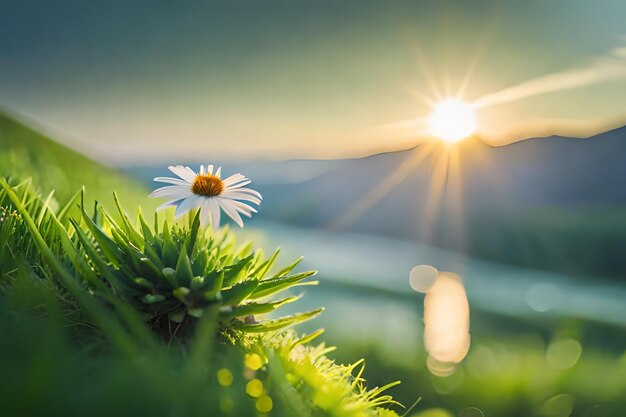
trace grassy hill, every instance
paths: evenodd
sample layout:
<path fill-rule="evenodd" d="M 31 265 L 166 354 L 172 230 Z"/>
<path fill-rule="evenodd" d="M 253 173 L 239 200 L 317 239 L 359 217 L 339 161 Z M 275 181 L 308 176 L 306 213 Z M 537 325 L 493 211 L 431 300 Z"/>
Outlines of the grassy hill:
<path fill-rule="evenodd" d="M 148 190 L 145 186 L 111 168 L 105 166 L 58 143 L 18 121 L 6 114 L 0 113 L 0 176 L 7 178 L 12 182 L 20 181 L 27 178 L 31 178 L 35 186 L 41 193 L 47 194 L 54 189 L 56 202 L 62 203 L 70 198 L 80 187 L 85 186 L 87 199 L 96 200 L 111 208 L 113 203 L 112 192 L 116 191 L 129 207 L 141 206 L 147 209 L 155 207 L 156 203 L 147 198 Z"/>

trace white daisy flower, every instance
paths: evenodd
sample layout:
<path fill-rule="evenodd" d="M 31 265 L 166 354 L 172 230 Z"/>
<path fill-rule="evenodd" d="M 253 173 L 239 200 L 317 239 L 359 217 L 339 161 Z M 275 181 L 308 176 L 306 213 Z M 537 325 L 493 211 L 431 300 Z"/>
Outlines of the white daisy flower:
<path fill-rule="evenodd" d="M 221 180 L 221 166 L 214 172 L 214 165 L 208 165 L 207 170 L 201 165 L 200 172 L 196 174 L 193 170 L 186 166 L 168 166 L 168 169 L 180 178 L 160 177 L 154 178 L 154 181 L 171 184 L 157 189 L 149 195 L 154 198 L 162 197 L 170 200 L 160 206 L 159 209 L 171 206 L 176 206 L 175 218 L 178 218 L 187 212 L 196 208 L 200 208 L 200 220 L 203 228 L 209 221 L 213 228 L 218 228 L 220 223 L 220 213 L 222 209 L 234 222 L 243 227 L 242 214 L 248 218 L 258 211 L 242 201 L 260 205 L 262 198 L 260 192 L 244 187 L 253 181 L 238 173 Z"/>

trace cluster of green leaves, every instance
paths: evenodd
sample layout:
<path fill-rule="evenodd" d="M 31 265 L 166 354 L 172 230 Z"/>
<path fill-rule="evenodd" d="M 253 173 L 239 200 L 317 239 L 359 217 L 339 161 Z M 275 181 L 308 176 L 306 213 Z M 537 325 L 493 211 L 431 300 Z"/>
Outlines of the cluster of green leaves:
<path fill-rule="evenodd" d="M 237 250 L 232 234 L 226 230 L 218 233 L 200 228 L 199 211 L 189 218 L 189 227 L 170 225 L 167 220 L 160 226 L 156 215 L 153 230 L 149 227 L 139 210 L 134 226 L 115 197 L 120 225 L 100 206 L 95 216 L 91 217 L 82 208 L 82 219 L 87 231 L 75 219 L 71 222 L 93 270 L 121 297 L 128 301 L 146 316 L 156 329 L 172 330 L 172 322 L 185 324 L 185 320 L 193 322 L 210 308 L 217 309 L 220 326 L 224 329 L 247 332 L 261 332 L 278 330 L 315 317 L 322 309 L 274 319 L 257 320 L 258 316 L 272 312 L 280 306 L 298 300 L 298 295 L 274 299 L 270 297 L 297 286 L 317 284 L 317 281 L 302 281 L 316 273 L 314 270 L 291 274 L 301 258 L 274 273 L 270 273 L 278 257 L 278 250 L 266 260 L 261 250 L 253 251 L 251 243 Z M 93 217 L 102 219 L 99 225 Z M 173 327 L 180 330 L 182 326 L 178 325 Z"/>
<path fill-rule="evenodd" d="M 33 191 L 28 182 L 12 186 L 0 178 L 0 283 L 0 309 L 8 316 L 15 317 L 16 306 L 29 312 L 22 319 L 6 321 L 0 328 L 0 362 L 3 369 L 19 369 L 30 377 L 16 380 L 11 389 L 0 384 L 0 396 L 6 410 L 19 410 L 27 392 L 33 415 L 70 415 L 69 407 L 79 415 L 94 407 L 105 392 L 111 392 L 106 410 L 117 415 L 171 414 L 188 415 L 252 415 L 269 412 L 281 416 L 393 416 L 397 414 L 383 407 L 394 402 L 379 389 L 366 390 L 360 377 L 352 375 L 358 364 L 340 367 L 325 356 L 331 350 L 322 345 L 314 347 L 308 345 L 317 334 L 301 337 L 284 328 L 319 314 L 319 310 L 272 320 L 262 317 L 295 297 L 271 298 L 276 294 L 303 283 L 313 272 L 291 274 L 298 261 L 272 273 L 278 252 L 267 258 L 247 245 L 237 250 L 229 230 L 218 233 L 199 230 L 197 216 L 191 217 L 187 225 L 169 225 L 168 220 L 149 228 L 140 213 L 134 225 L 119 206 L 114 216 L 99 207 L 89 216 L 80 202 L 80 191 L 63 206 L 54 209 L 53 195 L 43 198 Z M 130 400 L 117 388 L 121 380 L 127 388 L 134 385 L 150 387 L 141 401 Z M 34 348 L 45 344 L 31 340 L 39 335 L 46 338 L 46 352 L 53 348 L 54 358 Z M 30 332 L 32 312 L 42 313 L 45 319 Z M 164 330 L 163 322 L 187 327 L 179 333 Z M 247 366 L 246 358 L 253 352 L 264 361 Z M 88 370 L 90 383 L 84 384 L 85 368 L 76 363 L 92 363 Z M 74 397 L 69 405 L 53 400 L 57 397 Z M 258 396 L 249 386 L 263 386 Z M 167 336 L 164 344 L 154 335 Z M 103 394 L 95 397 L 89 386 Z M 41 386 L 55 386 L 49 390 L 35 389 Z M 227 342 L 221 335 L 236 336 Z M 64 374 L 61 385 L 57 374 Z M 70 343 L 64 333 L 70 331 Z"/>
<path fill-rule="evenodd" d="M 257 320 L 257 316 L 270 313 L 282 305 L 297 300 L 299 296 L 289 296 L 275 300 L 270 297 L 296 286 L 317 284 L 317 281 L 302 281 L 317 272 L 312 270 L 290 275 L 300 259 L 270 275 L 278 256 L 279 250 L 266 260 L 260 250 L 253 252 L 250 244 L 236 250 L 233 235 L 226 230 L 217 234 L 210 230 L 200 229 L 198 213 L 190 219 L 188 228 L 177 225 L 169 226 L 167 219 L 161 226 L 155 215 L 154 230 L 148 226 L 140 210 L 137 215 L 137 226 L 133 225 L 116 198 L 119 223 L 99 205 L 94 215 L 89 216 L 81 203 L 79 219 L 68 217 L 64 224 L 48 210 L 49 199 L 36 208 L 37 199 L 24 200 L 29 184 L 22 184 L 19 188 L 25 193 L 21 198 L 6 188 L 7 197 L 14 195 L 12 204 L 27 213 L 29 205 L 38 213 L 32 232 L 37 234 L 41 228 L 48 237 L 44 242 L 58 242 L 57 252 L 63 251 L 74 270 L 78 272 L 91 292 L 113 303 L 128 303 L 144 314 L 145 319 L 152 324 L 154 329 L 171 338 L 173 330 L 183 332 L 188 328 L 210 308 L 216 311 L 222 329 L 243 332 L 261 332 L 278 330 L 317 316 L 323 309 L 273 319 Z M 76 194 L 61 213 L 63 217 L 82 194 Z"/>

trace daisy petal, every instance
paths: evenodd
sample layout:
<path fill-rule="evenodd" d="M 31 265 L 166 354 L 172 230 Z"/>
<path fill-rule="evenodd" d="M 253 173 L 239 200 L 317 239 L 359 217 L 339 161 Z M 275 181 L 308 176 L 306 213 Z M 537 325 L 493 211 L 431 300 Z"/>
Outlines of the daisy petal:
<path fill-rule="evenodd" d="M 178 204 L 181 200 L 179 199 L 175 199 L 162 204 L 157 207 L 156 210 L 160 210 L 164 209 L 168 207 L 177 206 Z"/>
<path fill-rule="evenodd" d="M 153 191 L 150 195 L 151 198 L 163 197 L 171 199 L 180 199 L 185 198 L 193 194 L 188 186 L 173 185 L 159 188 Z"/>
<path fill-rule="evenodd" d="M 263 198 L 261 194 L 257 191 L 249 188 L 235 188 L 237 189 L 232 189 L 232 191 L 239 193 L 244 193 L 255 196 L 262 200 Z M 229 189 L 230 192 L 231 189 Z"/>
<path fill-rule="evenodd" d="M 220 208 L 218 204 L 214 199 L 210 199 L 209 202 L 209 208 L 211 216 L 211 222 L 212 226 L 214 229 L 218 229 L 220 225 L 220 221 L 221 213 Z"/>
<path fill-rule="evenodd" d="M 246 180 L 248 179 L 244 176 L 238 173 L 239 174 L 234 174 L 223 180 L 225 188 L 236 183 L 242 180 Z"/>
<path fill-rule="evenodd" d="M 203 201 L 203 198 L 198 196 L 190 196 L 183 200 L 177 207 L 175 213 L 175 219 L 177 219 L 187 212 L 201 205 Z"/>
<path fill-rule="evenodd" d="M 241 217 L 235 207 L 231 204 L 232 200 L 225 199 L 217 197 L 215 199 L 218 203 L 224 212 L 236 223 L 241 227 L 243 227 L 243 221 Z"/>
<path fill-rule="evenodd" d="M 200 223 L 202 228 L 205 228 L 207 225 L 210 213 L 210 203 L 212 199 L 210 198 L 206 198 L 202 203 L 200 210 L 201 210 L 200 215 Z"/>
<path fill-rule="evenodd" d="M 231 200 L 231 203 L 235 208 L 238 212 L 248 217 L 252 217 L 252 213 L 257 213 L 257 210 L 241 202 L 235 200 Z"/>
<path fill-rule="evenodd" d="M 236 200 L 234 199 L 239 200 L 248 201 L 258 205 L 261 203 L 261 199 L 255 196 L 240 192 L 232 190 L 227 190 L 221 194 L 222 197 L 231 199 Z"/>
<path fill-rule="evenodd" d="M 175 174 L 186 181 L 192 184 L 194 180 L 196 176 L 197 176 L 195 172 L 188 167 L 180 165 L 176 165 L 178 166 L 169 166 L 168 169 Z"/>
<path fill-rule="evenodd" d="M 190 184 L 186 181 L 177 178 L 165 177 L 158 177 L 154 178 L 154 181 L 159 182 L 172 184 L 176 185 L 180 185 L 189 186 Z"/>
<path fill-rule="evenodd" d="M 222 178 L 220 177 L 221 173 L 221 165 L 216 171 L 214 175 L 219 178 Z"/>
<path fill-rule="evenodd" d="M 237 183 L 224 187 L 227 189 L 235 189 L 243 187 L 251 183 L 252 181 L 248 179 L 244 180 L 246 181 L 238 182 Z"/>

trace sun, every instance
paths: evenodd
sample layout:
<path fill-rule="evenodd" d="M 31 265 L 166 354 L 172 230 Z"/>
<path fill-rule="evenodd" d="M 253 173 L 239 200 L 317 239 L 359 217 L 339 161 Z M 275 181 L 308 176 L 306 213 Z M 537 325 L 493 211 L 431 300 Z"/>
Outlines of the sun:
<path fill-rule="evenodd" d="M 438 138 L 446 142 L 451 143 L 457 142 L 475 133 L 476 129 L 476 118 L 474 110 L 471 105 L 457 98 L 450 98 L 437 103 L 428 119 L 428 124 L 430 132 Z"/>

